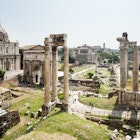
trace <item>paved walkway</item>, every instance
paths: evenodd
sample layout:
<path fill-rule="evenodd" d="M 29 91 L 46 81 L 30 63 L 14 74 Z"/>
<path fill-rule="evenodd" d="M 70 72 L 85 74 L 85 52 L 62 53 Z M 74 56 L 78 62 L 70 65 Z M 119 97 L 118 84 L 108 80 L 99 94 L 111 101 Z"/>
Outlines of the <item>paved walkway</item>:
<path fill-rule="evenodd" d="M 133 119 L 135 118 L 140 119 L 140 111 L 129 111 L 125 110 L 127 111 L 111 110 L 102 109 L 94 107 L 93 107 L 86 105 L 83 104 L 78 101 L 78 96 L 84 93 L 80 91 L 71 91 L 70 95 L 69 104 L 69 113 L 74 114 L 81 117 L 82 118 L 84 118 L 84 114 L 87 113 L 88 113 L 100 116 L 108 116 L 121 117 L 123 119 Z"/>

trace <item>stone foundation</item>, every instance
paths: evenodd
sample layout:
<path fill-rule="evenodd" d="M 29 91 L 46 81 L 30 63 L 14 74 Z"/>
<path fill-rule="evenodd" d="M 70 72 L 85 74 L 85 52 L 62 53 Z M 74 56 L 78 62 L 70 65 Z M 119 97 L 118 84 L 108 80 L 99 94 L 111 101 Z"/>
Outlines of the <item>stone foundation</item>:
<path fill-rule="evenodd" d="M 42 107 L 42 116 L 47 116 L 51 110 L 51 106 L 49 105 L 43 104 Z"/>
<path fill-rule="evenodd" d="M 128 104 L 128 105 L 140 107 L 140 92 L 132 92 L 124 91 L 120 90 L 119 93 L 119 104 Z"/>
<path fill-rule="evenodd" d="M 62 108 L 64 111 L 68 111 L 68 104 L 62 103 Z"/>

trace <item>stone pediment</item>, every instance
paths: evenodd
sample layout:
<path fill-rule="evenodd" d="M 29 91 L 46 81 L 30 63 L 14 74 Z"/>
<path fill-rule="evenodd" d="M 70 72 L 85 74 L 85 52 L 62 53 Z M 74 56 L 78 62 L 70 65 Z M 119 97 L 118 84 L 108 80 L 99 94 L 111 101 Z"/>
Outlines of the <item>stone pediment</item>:
<path fill-rule="evenodd" d="M 28 50 L 44 50 L 43 46 L 39 45 L 38 45 L 36 46 L 35 46 Z"/>
<path fill-rule="evenodd" d="M 31 50 L 44 50 L 43 46 L 39 45 L 30 45 L 22 47 L 23 52 L 24 51 Z"/>

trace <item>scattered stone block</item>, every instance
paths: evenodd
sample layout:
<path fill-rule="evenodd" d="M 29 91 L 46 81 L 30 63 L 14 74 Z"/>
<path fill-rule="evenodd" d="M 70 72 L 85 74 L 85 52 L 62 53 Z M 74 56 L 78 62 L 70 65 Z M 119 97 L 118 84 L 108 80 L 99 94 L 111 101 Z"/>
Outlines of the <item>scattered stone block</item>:
<path fill-rule="evenodd" d="M 35 118 L 35 115 L 32 111 L 30 117 L 31 118 Z"/>
<path fill-rule="evenodd" d="M 28 116 L 30 113 L 30 111 L 27 111 L 23 114 L 26 116 Z"/>

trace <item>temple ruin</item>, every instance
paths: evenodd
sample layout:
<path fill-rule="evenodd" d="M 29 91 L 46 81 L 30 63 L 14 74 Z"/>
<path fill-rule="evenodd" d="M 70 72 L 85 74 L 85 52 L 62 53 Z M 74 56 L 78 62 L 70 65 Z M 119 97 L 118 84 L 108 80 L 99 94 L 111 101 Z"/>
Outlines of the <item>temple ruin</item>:
<path fill-rule="evenodd" d="M 62 106 L 65 111 L 68 111 L 68 99 L 69 93 L 68 95 L 69 89 L 69 83 L 68 79 L 69 67 L 69 60 L 68 49 L 66 45 L 66 39 L 67 35 L 65 34 L 51 34 L 49 38 L 45 38 L 44 44 L 45 44 L 44 48 L 45 52 L 45 56 L 44 73 L 44 87 L 45 91 L 44 96 L 44 103 L 42 106 L 42 116 L 47 116 L 47 115 L 51 110 L 51 109 L 57 102 L 57 80 L 58 82 L 57 72 L 58 68 L 57 67 L 56 57 L 57 49 L 58 46 L 63 46 L 64 48 L 64 98 Z M 50 91 L 50 86 L 52 80 L 52 96 L 51 98 Z M 50 53 L 51 55 L 50 51 L 52 51 L 52 65 L 51 64 L 50 60 L 51 58 Z M 52 78 L 51 76 L 50 72 L 51 74 L 52 72 Z M 52 66 L 52 68 L 50 67 Z"/>
<path fill-rule="evenodd" d="M 122 34 L 122 37 L 117 38 L 117 41 L 120 42 L 120 86 L 119 99 L 119 103 L 122 104 L 126 104 L 134 106 L 140 107 L 140 95 L 138 89 L 139 81 L 138 77 L 139 79 L 139 46 L 137 46 L 137 42 L 135 41 L 130 41 L 128 40 L 128 36 L 126 32 Z M 132 48 L 133 50 L 133 74 L 132 72 L 133 78 L 133 91 L 131 93 L 125 90 L 128 76 L 128 48 Z"/>

